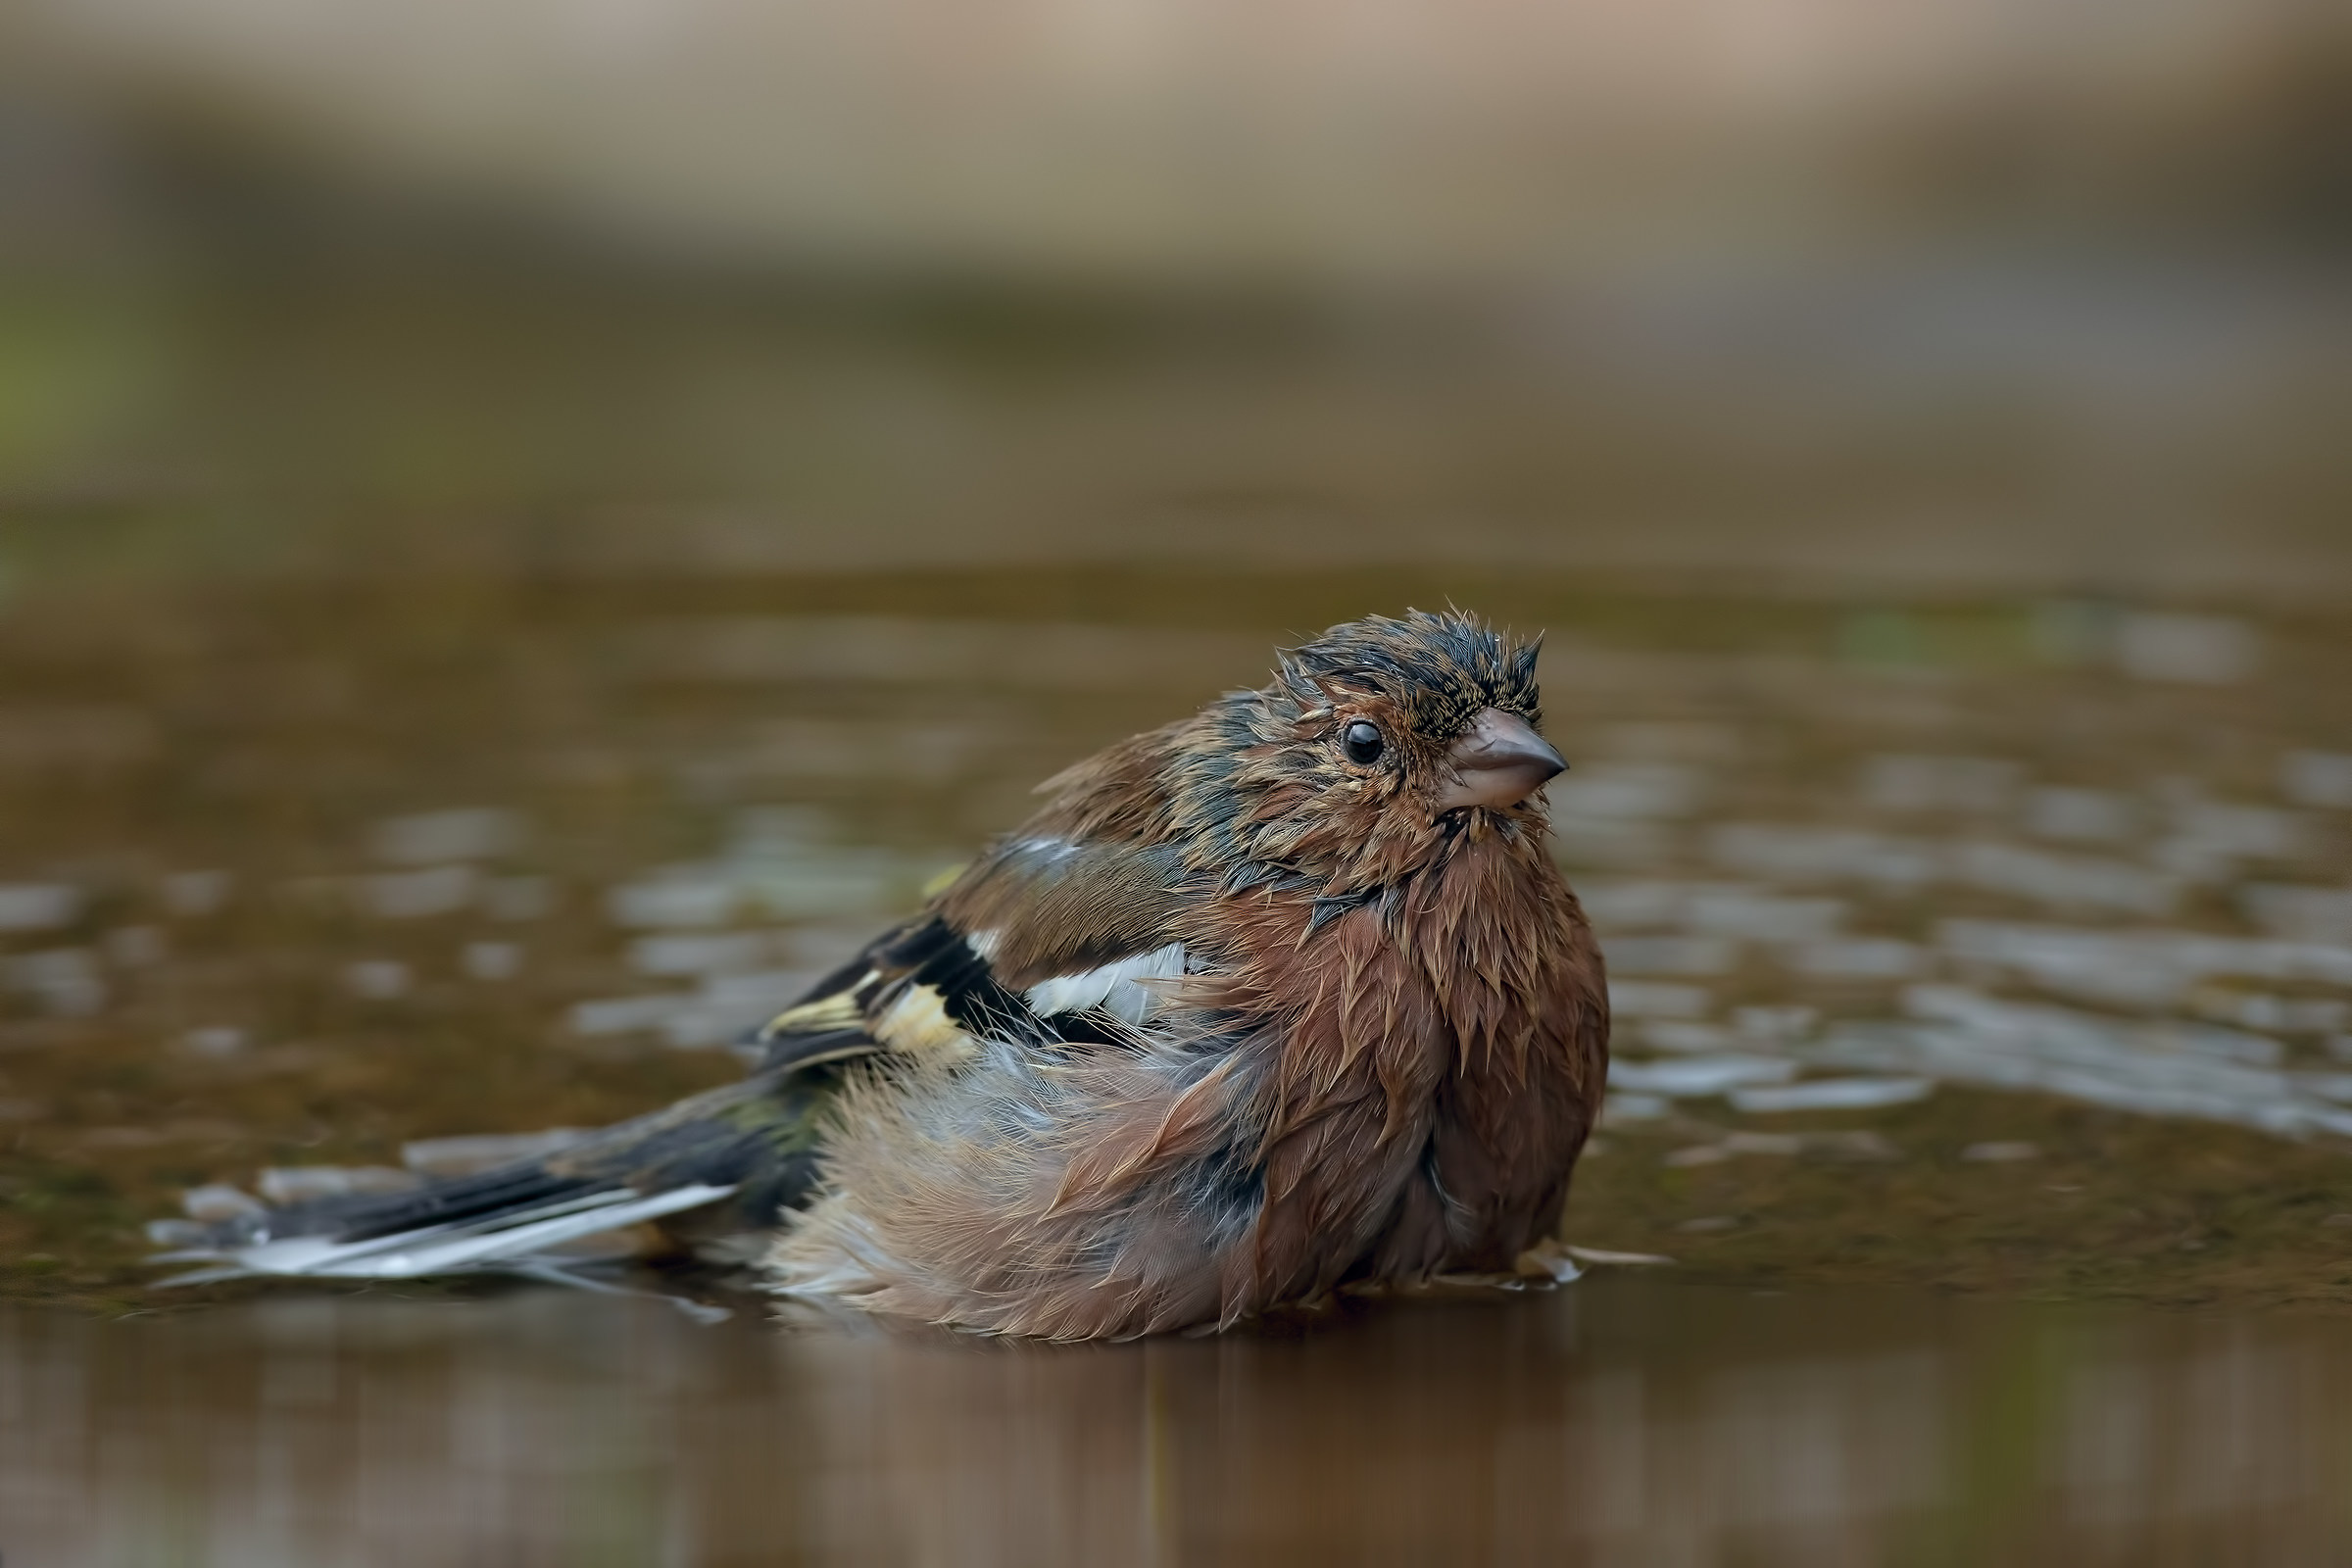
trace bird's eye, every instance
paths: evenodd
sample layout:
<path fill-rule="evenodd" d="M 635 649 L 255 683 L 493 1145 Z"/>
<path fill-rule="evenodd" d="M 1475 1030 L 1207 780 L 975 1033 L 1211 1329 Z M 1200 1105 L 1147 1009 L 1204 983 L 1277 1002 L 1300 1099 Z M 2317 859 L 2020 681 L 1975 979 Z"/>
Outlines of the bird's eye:
<path fill-rule="evenodd" d="M 1359 719 L 1349 723 L 1343 734 L 1343 748 L 1348 758 L 1353 762 L 1365 764 L 1375 761 L 1382 754 L 1384 743 L 1380 730 L 1370 722 Z"/>

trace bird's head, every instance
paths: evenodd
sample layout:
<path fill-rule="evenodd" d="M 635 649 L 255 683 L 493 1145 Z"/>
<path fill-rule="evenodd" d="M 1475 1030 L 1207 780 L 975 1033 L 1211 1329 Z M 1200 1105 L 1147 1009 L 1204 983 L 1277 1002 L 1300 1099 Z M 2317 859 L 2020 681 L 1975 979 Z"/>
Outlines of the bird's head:
<path fill-rule="evenodd" d="M 1428 864 L 1459 836 L 1497 832 L 1534 841 L 1544 831 L 1540 788 L 1567 765 L 1541 735 L 1535 642 L 1511 644 L 1470 614 L 1415 612 L 1345 623 L 1283 655 L 1274 679 L 1260 690 L 1233 694 L 1186 728 L 1179 813 L 1235 860 L 1296 869 L 1339 896 L 1386 885 Z"/>

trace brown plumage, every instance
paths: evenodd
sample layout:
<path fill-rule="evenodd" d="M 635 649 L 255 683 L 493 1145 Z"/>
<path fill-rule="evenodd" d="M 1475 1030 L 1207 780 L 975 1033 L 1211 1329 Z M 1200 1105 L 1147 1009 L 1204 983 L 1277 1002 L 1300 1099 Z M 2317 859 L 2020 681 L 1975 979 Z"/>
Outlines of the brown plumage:
<path fill-rule="evenodd" d="M 1541 785 L 1562 765 L 1540 737 L 1534 644 L 1513 647 L 1468 616 L 1417 614 L 1345 624 L 1285 655 L 1272 682 L 1108 749 L 1040 786 L 1046 804 L 935 898 L 759 1033 L 764 1060 L 747 1083 L 611 1130 L 576 1150 L 396 1199 L 310 1206 L 220 1228 L 200 1252 L 245 1272 L 360 1272 L 398 1248 L 409 1268 L 463 1252 L 467 1266 L 554 1267 L 531 1247 L 583 1206 L 668 1223 L 707 1250 L 754 1256 L 770 1289 L 974 1329 L 1077 1340 L 1225 1323 L 1350 1284 L 1416 1283 L 1438 1273 L 1501 1271 L 1553 1229 L 1604 1085 L 1608 1021 L 1600 958 L 1576 901 L 1549 858 Z"/>
<path fill-rule="evenodd" d="M 1288 656 L 1275 682 L 1121 744 L 1049 781 L 1045 808 L 941 896 L 931 915 L 981 946 L 1007 989 L 1179 944 L 1185 972 L 1145 982 L 1156 1003 L 1148 1019 L 1098 1042 L 874 1067 L 845 1094 L 827 1153 L 826 1192 L 782 1237 L 768 1263 L 784 1288 L 843 1296 L 877 1310 L 1057 1339 L 1129 1334 L 1235 1319 L 1353 1281 L 1413 1282 L 1443 1271 L 1499 1271 L 1554 1226 L 1605 1077 L 1607 1015 L 1600 961 L 1577 904 L 1548 857 L 1540 796 L 1441 808 L 1460 777 L 1453 754 L 1483 712 L 1538 723 L 1533 647 L 1511 650 L 1466 617 L 1420 615 L 1345 625 Z M 1380 732 L 1376 759 L 1349 760 L 1346 732 L 1367 721 Z M 1533 760 L 1518 776 L 1538 784 L 1557 766 Z"/>

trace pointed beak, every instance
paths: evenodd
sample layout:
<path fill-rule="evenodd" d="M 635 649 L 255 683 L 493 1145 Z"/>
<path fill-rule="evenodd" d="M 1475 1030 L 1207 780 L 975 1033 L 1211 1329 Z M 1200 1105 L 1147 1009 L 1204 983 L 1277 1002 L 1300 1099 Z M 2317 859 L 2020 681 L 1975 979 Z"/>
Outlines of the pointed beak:
<path fill-rule="evenodd" d="M 1472 806 L 1499 808 L 1520 803 L 1568 766 L 1563 760 L 1525 720 L 1490 707 L 1480 711 L 1467 731 L 1454 743 L 1448 754 L 1456 775 L 1437 797 L 1437 809 L 1442 812 Z"/>

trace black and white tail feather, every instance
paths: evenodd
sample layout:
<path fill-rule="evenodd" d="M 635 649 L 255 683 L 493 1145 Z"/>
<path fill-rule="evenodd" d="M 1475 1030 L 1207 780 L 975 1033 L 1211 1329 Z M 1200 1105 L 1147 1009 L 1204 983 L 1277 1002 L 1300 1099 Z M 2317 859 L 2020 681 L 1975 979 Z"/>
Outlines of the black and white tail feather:
<path fill-rule="evenodd" d="M 162 1283 L 188 1286 L 255 1276 L 386 1280 L 492 1272 L 582 1281 L 583 1256 L 564 1249 L 587 1238 L 658 1221 L 695 1220 L 687 1232 L 717 1252 L 728 1233 L 766 1225 L 807 1187 L 812 1173 L 809 1133 L 810 1096 L 787 1074 L 764 1070 L 749 1080 L 606 1130 L 558 1151 L 393 1193 L 344 1194 L 250 1211 L 209 1224 L 167 1222 L 155 1229 L 178 1245 L 156 1261 L 202 1264 Z"/>

